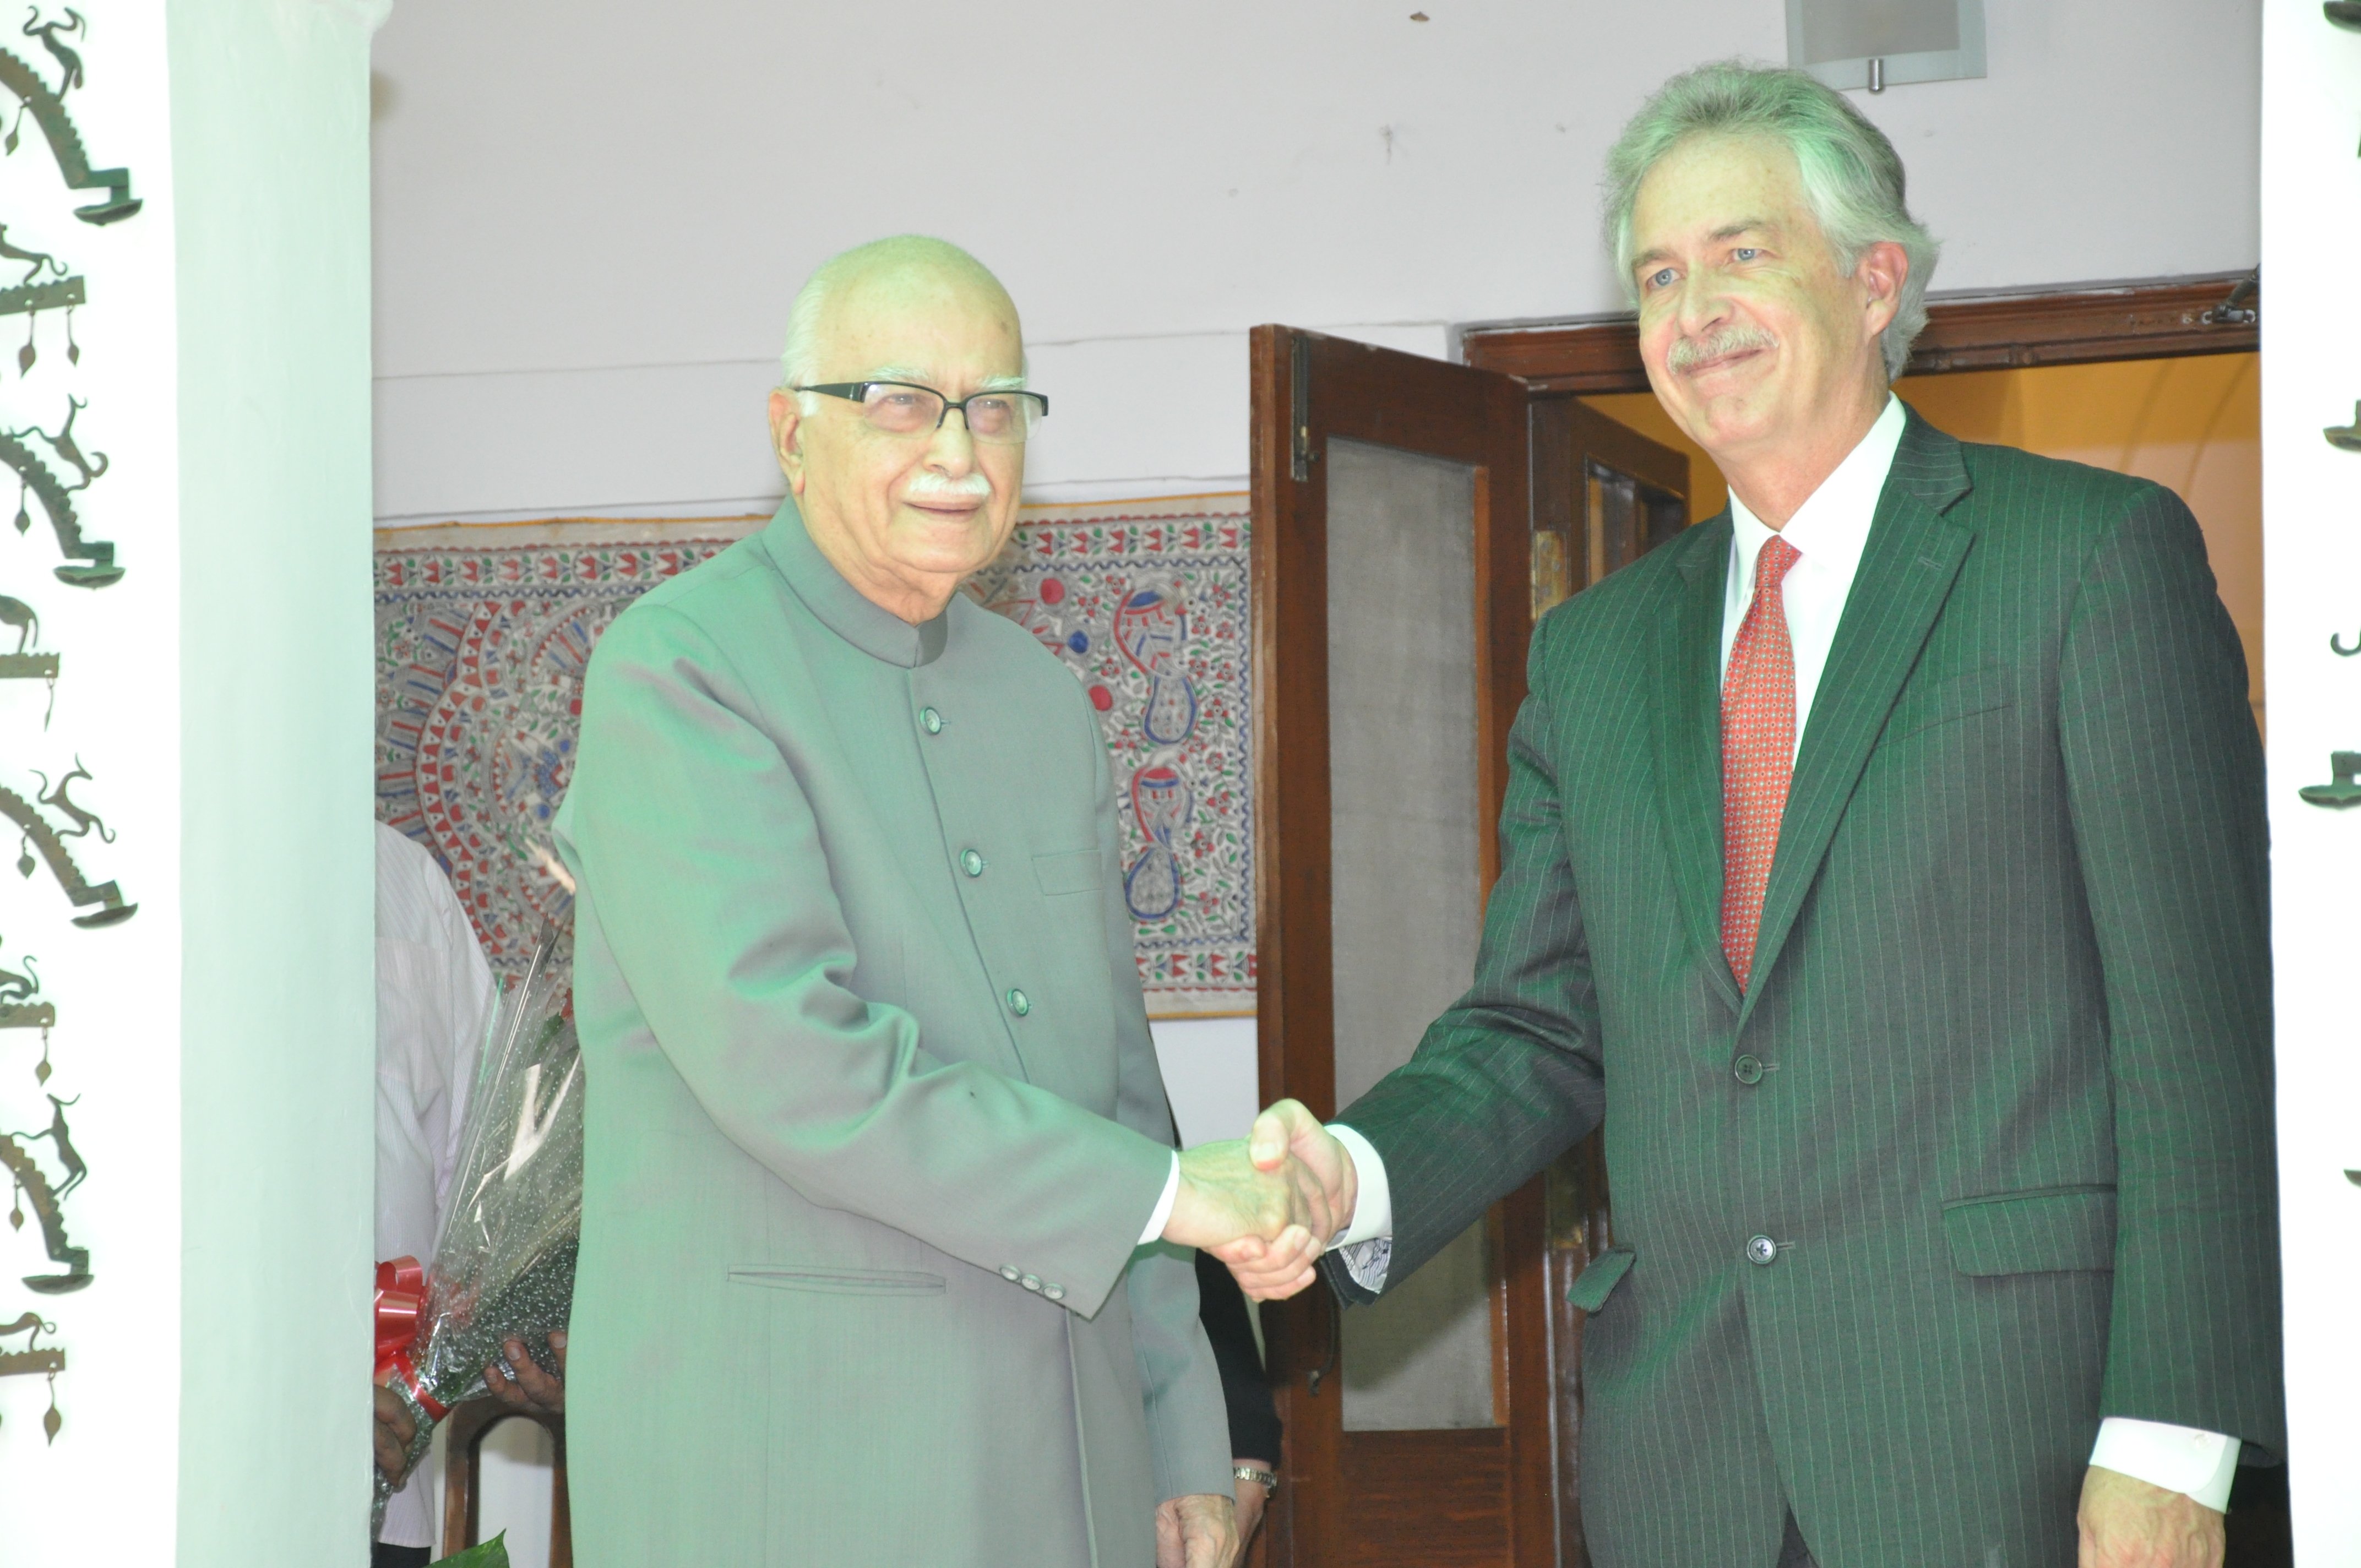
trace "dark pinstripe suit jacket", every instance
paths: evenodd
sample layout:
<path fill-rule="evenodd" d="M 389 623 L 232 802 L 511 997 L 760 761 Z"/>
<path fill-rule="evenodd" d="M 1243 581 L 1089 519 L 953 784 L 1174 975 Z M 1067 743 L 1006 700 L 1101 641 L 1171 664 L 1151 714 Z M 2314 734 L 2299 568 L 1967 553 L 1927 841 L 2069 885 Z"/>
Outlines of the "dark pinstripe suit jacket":
<path fill-rule="evenodd" d="M 1719 640 L 1730 521 L 1702 523 L 1552 613 L 1536 631 L 1500 830 L 1503 856 L 1471 992 L 1429 1029 L 1414 1058 L 1340 1114 L 1379 1150 L 1394 1195 L 1392 1284 L 1603 1118 L 1618 1244 L 1576 1282 L 1585 1333 L 1584 1520 L 1603 1568 L 1768 1568 L 1791 1508 L 1823 1568 L 2071 1565 L 2078 1486 L 2102 1415 L 2139 1417 L 2235 1434 L 2262 1461 L 2282 1446 L 2262 767 L 2242 655 L 2186 507 L 2153 483 L 1947 436 L 1911 416 L 1804 734 L 1763 910 L 1752 989 L 1741 997 L 1719 948 Z M 1329 1278 L 1347 1299 L 1368 1299 L 1331 1259 Z"/>

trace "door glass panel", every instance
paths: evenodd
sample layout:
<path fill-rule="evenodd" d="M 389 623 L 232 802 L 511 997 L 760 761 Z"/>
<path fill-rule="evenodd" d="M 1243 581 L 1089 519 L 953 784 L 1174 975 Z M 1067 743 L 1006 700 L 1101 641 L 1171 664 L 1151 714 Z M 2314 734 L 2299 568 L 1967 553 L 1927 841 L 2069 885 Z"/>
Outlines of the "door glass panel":
<path fill-rule="evenodd" d="M 1333 437 L 1326 446 L 1328 505 L 1327 585 L 1332 819 L 1332 924 L 1336 1102 L 1344 1106 L 1411 1056 L 1425 1025 L 1468 986 L 1480 921 L 1474 540 L 1475 470 L 1468 466 Z M 1345 1312 L 1342 1321 L 1343 1422 L 1347 1431 L 1494 1426 L 1493 1275 L 1487 1226 L 1479 1222 L 1373 1306 Z"/>

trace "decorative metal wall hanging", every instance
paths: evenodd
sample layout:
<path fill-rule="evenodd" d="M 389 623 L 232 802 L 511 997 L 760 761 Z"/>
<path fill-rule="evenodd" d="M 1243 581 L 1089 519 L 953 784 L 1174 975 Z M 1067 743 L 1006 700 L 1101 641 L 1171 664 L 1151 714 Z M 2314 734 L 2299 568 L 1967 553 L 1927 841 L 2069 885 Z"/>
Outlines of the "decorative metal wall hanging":
<path fill-rule="evenodd" d="M 69 361 L 79 364 L 80 351 L 72 333 L 72 310 L 86 302 L 86 284 L 81 276 L 70 275 L 65 265 L 49 253 L 23 249 L 5 241 L 5 225 L 0 225 L 0 259 L 27 262 L 28 269 L 17 285 L 0 290 L 0 315 L 25 313 L 27 317 L 27 338 L 18 354 L 19 374 L 28 373 L 38 359 L 37 339 L 38 314 L 43 310 L 64 309 Z M 54 274 L 50 281 L 39 280 L 45 268 Z"/>
<path fill-rule="evenodd" d="M 72 1243 L 61 1206 L 89 1175 L 65 1112 L 82 1102 L 50 1093 L 49 1039 L 60 1011 L 44 991 L 38 964 L 27 954 L 0 965 L 0 1030 L 38 1028 L 43 1049 L 34 1075 L 52 1110 L 47 1129 L 0 1135 L 0 1157 L 12 1181 L 11 1231 L 21 1231 L 29 1204 L 55 1272 L 23 1277 L 25 1288 L 47 1296 L 78 1291 L 93 1282 L 89 1248 Z M 84 82 L 88 27 L 82 13 L 70 8 L 50 18 L 35 4 L 19 30 L 46 52 L 55 78 L 31 65 L 32 49 L 0 48 L 0 82 L 20 104 L 0 139 L 0 157 L 15 153 L 27 113 L 40 126 L 68 191 L 99 192 L 101 200 L 72 208 L 75 217 L 92 225 L 117 223 L 140 211 L 126 168 L 93 170 L 67 100 Z M 113 543 L 85 538 L 76 500 L 110 466 L 105 453 L 84 454 L 75 432 L 85 402 L 69 392 L 64 420 L 53 433 L 39 423 L 19 428 L 0 417 L 0 457 L 20 480 L 17 533 L 30 531 L 29 498 L 38 496 L 65 561 L 53 574 L 71 586 L 99 589 L 124 577 Z M 71 924 L 90 929 L 119 924 L 137 912 L 113 880 L 93 885 L 75 860 L 75 849 L 115 842 L 115 828 L 74 796 L 75 786 L 93 782 L 78 755 L 55 784 L 41 772 L 34 798 L 0 787 L 0 813 L 21 829 L 19 872 L 29 879 L 44 862 L 75 910 Z M 65 362 L 80 365 L 73 312 L 89 302 L 88 284 L 63 258 L 10 238 L 0 225 L 0 269 L 12 262 L 24 269 L 13 282 L 0 281 L 0 316 L 25 316 L 27 332 L 14 356 L 20 379 L 41 365 L 40 312 L 64 312 Z M 49 1409 L 42 1425 L 53 1442 L 61 1427 L 55 1382 L 67 1365 L 64 1346 L 42 1341 L 58 1330 L 34 1311 L 0 1329 L 0 1347 L 13 1335 L 27 1335 L 23 1350 L 0 1348 L 0 1376 L 38 1374 L 49 1379 Z M 8 627 L 18 633 L 14 652 L 0 652 L 0 679 L 47 680 L 53 711 L 61 661 L 59 652 L 40 649 L 40 617 L 26 599 L 0 594 L 0 650 Z M 37 1160 L 33 1146 L 45 1143 L 49 1155 Z"/>
<path fill-rule="evenodd" d="M 41 1347 L 40 1335 L 56 1333 L 56 1325 L 29 1311 L 12 1323 L 0 1326 L 0 1341 L 20 1333 L 27 1334 L 24 1350 L 14 1351 L 0 1350 L 0 1378 L 14 1376 L 46 1376 L 49 1380 L 50 1403 L 42 1423 L 49 1442 L 53 1443 L 63 1423 L 56 1403 L 55 1379 L 66 1367 L 66 1354 L 62 1346 Z"/>
<path fill-rule="evenodd" d="M 15 628 L 19 635 L 16 652 L 0 653 L 0 679 L 41 679 L 47 683 L 49 701 L 44 712 L 43 729 L 47 729 L 54 713 L 56 688 L 62 663 L 60 653 L 30 651 L 40 636 L 38 612 L 26 601 L 0 594 L 0 627 Z"/>
<path fill-rule="evenodd" d="M 81 823 L 82 814 L 76 810 L 77 829 L 62 835 L 36 807 L 13 790 L 0 785 L 0 814 L 17 823 L 24 833 L 16 869 L 29 879 L 37 866 L 33 852 L 36 848 L 72 905 L 78 908 L 95 904 L 102 907 L 72 919 L 75 926 L 92 929 L 118 924 L 137 914 L 137 905 L 126 902 L 115 881 L 94 885 L 89 883 L 63 841 L 66 837 L 83 837 L 96 818 Z"/>
<path fill-rule="evenodd" d="M 75 216 L 93 225 L 108 225 L 138 213 L 143 203 L 130 195 L 131 177 L 127 169 L 93 170 L 79 132 L 63 101 L 66 93 L 84 83 L 84 70 L 78 52 L 60 40 L 61 35 L 82 35 L 85 22 L 79 13 L 68 8 L 64 21 L 41 22 L 37 6 L 22 28 L 25 37 L 38 38 L 61 69 L 59 86 L 53 91 L 31 65 L 11 49 L 0 49 L 0 83 L 17 95 L 23 107 L 0 146 L 0 151 L 12 154 L 17 145 L 23 111 L 29 110 L 51 148 L 66 186 L 74 190 L 106 190 L 109 200 L 75 209 Z"/>
<path fill-rule="evenodd" d="M 2361 803 L 2361 751 L 2334 751 L 2331 757 L 2332 783 L 2304 786 L 2299 789 L 2299 797 L 2310 804 L 2334 808 L 2349 807 Z"/>
<path fill-rule="evenodd" d="M 72 1245 L 64 1225 L 60 1201 L 82 1180 L 88 1170 L 71 1146 L 63 1114 L 64 1103 L 50 1096 L 54 1111 L 51 1129 L 37 1134 L 0 1134 L 0 1165 L 5 1165 L 17 1191 L 9 1216 L 12 1230 L 23 1226 L 23 1204 L 29 1203 L 39 1223 L 49 1259 L 65 1266 L 63 1273 L 24 1276 L 22 1283 L 36 1293 L 52 1295 L 71 1293 L 86 1288 L 93 1280 L 89 1248 Z M 68 1177 L 61 1187 L 54 1186 L 24 1145 L 49 1137 L 62 1164 L 71 1157 Z"/>
<path fill-rule="evenodd" d="M 2323 433 L 2329 444 L 2342 451 L 2361 451 L 2361 402 L 2356 402 L 2354 423 L 2344 425 L 2324 427 Z"/>
<path fill-rule="evenodd" d="M 32 523 L 24 498 L 25 490 L 40 499 L 61 552 L 68 561 L 88 563 L 57 566 L 53 575 L 71 586 L 96 588 L 109 586 L 124 577 L 126 569 L 115 562 L 115 545 L 110 542 L 85 539 L 71 498 L 106 470 L 107 457 L 101 453 L 94 466 L 84 461 L 71 431 L 74 417 L 84 405 L 71 404 L 66 422 L 55 438 L 38 428 L 0 432 L 0 460 L 20 478 L 20 505 L 13 522 L 21 535 Z M 77 468 L 82 481 L 68 487 L 24 441 L 36 434 L 45 441 L 60 459 Z"/>
<path fill-rule="evenodd" d="M 43 1030 L 44 1056 L 35 1074 L 37 1081 L 46 1083 L 49 1073 L 47 1055 L 47 1031 L 56 1024 L 56 1006 L 46 1000 L 36 1000 L 42 988 L 34 957 L 28 953 L 23 960 L 22 973 L 0 966 L 0 1029 L 38 1028 Z"/>

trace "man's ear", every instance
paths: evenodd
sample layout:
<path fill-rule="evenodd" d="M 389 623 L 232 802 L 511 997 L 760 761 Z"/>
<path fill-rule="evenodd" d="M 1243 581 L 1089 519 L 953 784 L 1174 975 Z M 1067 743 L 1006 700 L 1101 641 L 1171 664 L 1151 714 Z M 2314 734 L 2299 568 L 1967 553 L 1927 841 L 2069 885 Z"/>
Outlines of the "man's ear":
<path fill-rule="evenodd" d="M 1861 289 L 1867 334 L 1872 337 L 1883 332 L 1898 314 L 1901 294 L 1909 274 L 1909 259 L 1905 248 L 1896 241 L 1879 241 L 1867 247 L 1855 266 L 1854 281 Z"/>
<path fill-rule="evenodd" d="M 798 398 L 784 389 L 776 389 L 769 396 L 768 413 L 774 455 L 789 484 L 792 494 L 800 498 L 804 491 L 807 477 L 800 439 L 802 415 Z"/>

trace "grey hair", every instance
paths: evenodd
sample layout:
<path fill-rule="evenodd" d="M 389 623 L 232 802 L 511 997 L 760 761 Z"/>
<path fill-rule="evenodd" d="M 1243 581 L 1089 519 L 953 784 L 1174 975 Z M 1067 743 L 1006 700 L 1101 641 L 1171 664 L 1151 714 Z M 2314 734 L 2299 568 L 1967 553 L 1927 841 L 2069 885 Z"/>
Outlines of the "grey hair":
<path fill-rule="evenodd" d="M 781 359 L 781 389 L 793 392 L 805 417 L 817 412 L 822 395 L 794 390 L 811 383 L 823 373 L 818 358 L 818 334 L 833 295 L 843 282 L 870 268 L 927 263 L 966 275 L 1005 293 L 996 278 L 967 251 L 947 241 L 925 236 L 903 235 L 874 241 L 838 254 L 817 269 L 796 295 L 791 306 Z M 990 378 L 985 385 L 994 389 L 1022 388 L 1027 375 Z"/>
<path fill-rule="evenodd" d="M 1704 135 L 1769 137 L 1785 145 L 1796 161 L 1806 201 L 1842 271 L 1850 273 L 1871 245 L 1890 241 L 1903 247 L 1909 263 L 1894 318 L 1882 334 L 1881 346 L 1889 380 L 1900 374 L 1927 318 L 1924 298 L 1941 249 L 1938 241 L 1906 209 L 1905 169 L 1890 140 L 1843 95 L 1804 71 L 1730 61 L 1712 62 L 1675 77 L 1659 89 L 1631 119 L 1609 154 L 1606 185 L 1607 225 L 1624 288 L 1633 295 L 1631 217 L 1640 187 L 1652 168 L 1685 141 Z"/>

